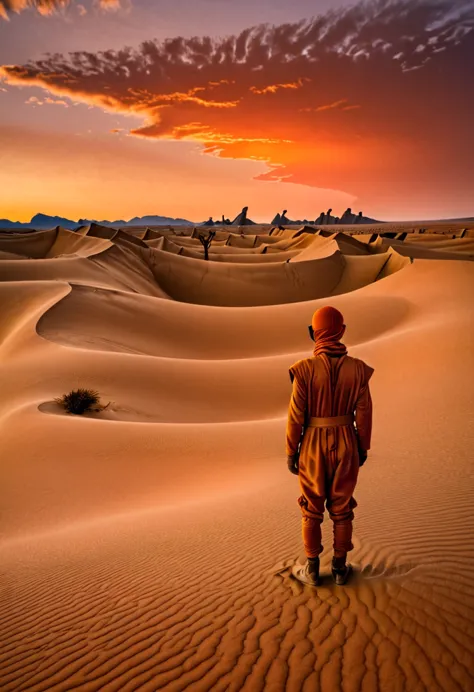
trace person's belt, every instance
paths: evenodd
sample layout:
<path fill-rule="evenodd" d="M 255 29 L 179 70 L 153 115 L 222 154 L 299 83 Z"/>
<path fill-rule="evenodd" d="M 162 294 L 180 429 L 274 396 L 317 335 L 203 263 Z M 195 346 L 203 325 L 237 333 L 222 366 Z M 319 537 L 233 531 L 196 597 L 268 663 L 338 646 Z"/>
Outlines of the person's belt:
<path fill-rule="evenodd" d="M 349 425 L 353 424 L 354 420 L 354 414 L 345 415 L 330 417 L 313 417 L 309 419 L 308 423 L 308 427 L 333 427 L 340 426 Z"/>

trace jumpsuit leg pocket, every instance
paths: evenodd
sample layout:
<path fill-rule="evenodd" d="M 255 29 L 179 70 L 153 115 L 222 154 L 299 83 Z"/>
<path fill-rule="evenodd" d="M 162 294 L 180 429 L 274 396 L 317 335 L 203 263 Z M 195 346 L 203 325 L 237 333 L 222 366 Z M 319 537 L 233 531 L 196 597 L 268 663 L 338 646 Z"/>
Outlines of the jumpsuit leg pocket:
<path fill-rule="evenodd" d="M 305 512 L 308 508 L 308 502 L 307 498 L 303 495 L 301 495 L 298 499 L 298 503 L 304 515 Z"/>
<path fill-rule="evenodd" d="M 300 507 L 302 515 L 303 528 L 303 532 L 310 530 L 313 523 L 311 517 L 308 513 L 308 506 L 309 504 L 307 498 L 302 494 L 298 499 L 298 503 Z"/>

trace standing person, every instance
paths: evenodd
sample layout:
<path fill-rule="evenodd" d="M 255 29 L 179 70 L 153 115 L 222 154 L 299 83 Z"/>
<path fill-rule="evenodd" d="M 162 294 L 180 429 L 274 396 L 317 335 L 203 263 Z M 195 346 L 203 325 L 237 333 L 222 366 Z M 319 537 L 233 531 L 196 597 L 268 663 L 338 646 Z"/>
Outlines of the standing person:
<path fill-rule="evenodd" d="M 307 563 L 293 568 L 293 576 L 303 583 L 317 586 L 319 577 L 319 556 L 323 549 L 321 542 L 321 524 L 323 520 L 325 503 L 333 523 L 334 534 L 332 572 L 336 584 L 345 584 L 351 572 L 351 566 L 346 563 L 347 553 L 353 549 L 352 538 L 353 509 L 358 505 L 353 496 L 360 466 L 366 461 L 371 439 L 372 421 L 372 404 L 368 381 L 375 370 L 363 361 L 348 355 L 346 347 L 340 340 L 346 328 L 342 314 L 332 306 L 324 306 L 314 313 L 309 331 L 314 343 L 314 356 L 298 361 L 289 370 L 293 386 L 288 415 L 286 442 L 288 469 L 299 477 L 301 495 L 298 500 L 302 513 L 302 531 Z"/>

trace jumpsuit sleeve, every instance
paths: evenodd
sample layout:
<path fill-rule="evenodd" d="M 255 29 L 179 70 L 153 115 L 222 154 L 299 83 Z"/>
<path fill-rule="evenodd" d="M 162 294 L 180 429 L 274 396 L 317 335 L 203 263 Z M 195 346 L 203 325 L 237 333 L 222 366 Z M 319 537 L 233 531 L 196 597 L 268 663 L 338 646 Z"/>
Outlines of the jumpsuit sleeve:
<path fill-rule="evenodd" d="M 355 409 L 355 418 L 357 430 L 357 434 L 361 448 L 366 451 L 370 450 L 372 426 L 372 402 L 369 385 L 369 380 L 375 370 L 364 363 L 364 368 L 365 372 L 364 383 L 360 390 Z"/>
<path fill-rule="evenodd" d="M 289 404 L 287 425 L 286 432 L 286 451 L 288 456 L 292 456 L 297 454 L 305 419 L 306 401 L 306 384 L 303 370 L 302 363 L 298 363 L 291 367 L 289 371 L 291 380 L 293 385 L 291 398 Z"/>

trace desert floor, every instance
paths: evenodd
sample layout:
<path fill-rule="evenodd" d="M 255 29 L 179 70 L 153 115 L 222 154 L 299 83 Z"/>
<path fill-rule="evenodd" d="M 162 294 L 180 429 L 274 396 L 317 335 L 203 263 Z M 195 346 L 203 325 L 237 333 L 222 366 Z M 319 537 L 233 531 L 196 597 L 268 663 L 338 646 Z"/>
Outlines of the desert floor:
<path fill-rule="evenodd" d="M 82 229 L 0 234 L 0 375 L 1 533 L 0 690 L 7 692 L 177 691 L 468 692 L 474 688 L 473 374 L 474 370 L 474 225 L 441 224 L 312 229 L 218 228 L 206 263 L 198 235 L 210 229 L 137 229 L 118 231 L 94 225 Z M 345 341 L 351 355 L 360 357 L 376 370 L 370 384 L 374 408 L 372 447 L 356 488 L 355 548 L 350 557 L 357 570 L 348 586 L 336 587 L 329 576 L 332 540 L 329 518 L 323 523 L 322 587 L 303 587 L 290 576 L 291 566 L 302 559 L 298 480 L 287 471 L 284 440 L 290 385 L 288 366 L 312 353 L 307 327 L 316 308 L 329 303 L 342 311 L 347 325 Z M 78 386 L 97 389 L 108 409 L 85 416 L 67 415 L 53 400 Z"/>

